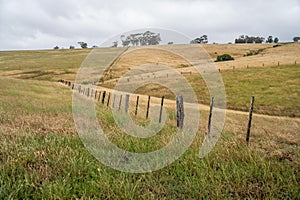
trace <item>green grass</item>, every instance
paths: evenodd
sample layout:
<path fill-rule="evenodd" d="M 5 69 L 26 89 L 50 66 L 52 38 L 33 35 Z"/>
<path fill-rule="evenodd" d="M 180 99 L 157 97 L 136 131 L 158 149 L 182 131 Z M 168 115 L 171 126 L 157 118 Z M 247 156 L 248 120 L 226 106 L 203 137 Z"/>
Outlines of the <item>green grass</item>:
<path fill-rule="evenodd" d="M 166 168 L 151 173 L 133 174 L 123 173 L 107 167 L 96 160 L 86 149 L 77 134 L 73 120 L 70 88 L 56 82 L 60 78 L 72 80 L 78 67 L 90 50 L 60 50 L 58 51 L 32 51 L 0 52 L 0 195 L 0 199 L 132 199 L 199 199 L 203 198 L 214 199 L 297 199 L 300 194 L 299 184 L 300 180 L 299 120 L 291 118 L 284 121 L 280 118 L 264 118 L 254 117 L 249 148 L 244 141 L 247 116 L 232 114 L 228 114 L 221 138 L 211 153 L 203 159 L 197 157 L 202 142 L 207 122 L 207 112 L 201 112 L 200 128 L 195 140 L 182 157 Z M 226 71 L 222 73 L 228 97 L 228 107 L 241 110 L 248 110 L 251 95 L 256 96 L 255 112 L 299 117 L 299 87 L 300 65 L 292 65 L 269 68 L 252 68 L 245 70 Z M 117 126 L 110 110 L 98 104 L 97 111 L 99 122 L 110 140 L 121 148 L 136 152 L 147 152 L 159 149 L 172 139 L 176 130 L 173 111 L 166 111 L 170 119 L 161 131 L 150 139 L 139 139 L 124 134 Z M 210 103 L 206 87 L 199 76 L 186 76 L 192 83 L 201 103 Z M 6 77 L 3 73 L 18 73 L 18 79 Z M 135 122 L 147 126 L 148 120 L 137 118 Z"/>
<path fill-rule="evenodd" d="M 300 65 L 289 65 L 291 66 L 286 66 L 263 68 L 237 69 L 237 70 L 223 72 L 222 76 L 225 87 L 227 98 L 227 107 L 231 109 L 247 111 L 249 108 L 250 100 L 251 96 L 256 96 L 255 104 L 255 108 L 254 112 L 263 114 L 276 115 L 295 117 L 300 117 L 300 78 Z M 202 94 L 198 96 L 200 103 L 209 104 L 209 96 L 204 82 L 199 75 L 187 76 L 197 94 Z"/>
<path fill-rule="evenodd" d="M 71 109 L 71 91 L 65 86 L 55 83 L 32 80 L 23 80 L 0 78 L 0 83 L 7 86 L 0 88 L 1 99 L 0 126 L 0 199 L 68 199 L 72 198 L 121 199 L 187 199 L 210 198 L 214 199 L 233 198 L 264 198 L 268 199 L 285 198 L 294 199 L 299 196 L 299 170 L 298 168 L 300 151 L 296 146 L 290 150 L 293 160 L 286 156 L 277 156 L 266 154 L 253 147 L 248 147 L 238 138 L 230 132 L 224 132 L 221 139 L 211 153 L 203 159 L 197 157 L 203 137 L 199 134 L 192 145 L 184 155 L 170 166 L 152 173 L 130 174 L 117 171 L 105 166 L 96 160 L 86 149 L 77 135 L 73 123 Z M 107 136 L 114 142 L 124 149 L 139 152 L 154 150 L 161 147 L 163 138 L 174 135 L 174 128 L 170 122 L 164 128 L 152 141 L 141 140 L 131 137 L 122 135 L 114 123 L 110 110 L 102 106 L 98 106 L 98 116 L 102 127 L 115 133 Z M 272 126 L 267 128 L 272 130 Z"/>
<path fill-rule="evenodd" d="M 190 149 L 176 162 L 166 168 L 152 173 L 138 174 L 129 174 L 113 170 L 101 164 L 88 153 L 77 136 L 66 136 L 50 134 L 44 136 L 31 134 L 19 137 L 18 133 L 7 135 L 1 133 L 1 162 L 0 167 L 1 179 L 0 198 L 27 199 L 57 198 L 62 199 L 76 198 L 143 199 L 176 199 L 219 198 L 286 198 L 295 199 L 299 194 L 299 187 L 297 187 L 299 179 L 297 168 L 287 160 L 279 161 L 275 159 L 269 159 L 255 152 L 250 151 L 244 146 L 237 145 L 237 141 L 231 140 L 224 141 L 206 158 L 200 159 L 195 156 L 197 153 L 196 149 Z"/>

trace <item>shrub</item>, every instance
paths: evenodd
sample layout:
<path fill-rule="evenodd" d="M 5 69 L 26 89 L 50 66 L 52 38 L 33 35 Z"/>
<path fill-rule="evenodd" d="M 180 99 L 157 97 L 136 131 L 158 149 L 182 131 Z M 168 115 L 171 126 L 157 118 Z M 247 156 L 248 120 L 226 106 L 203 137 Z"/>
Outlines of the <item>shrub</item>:
<path fill-rule="evenodd" d="M 225 61 L 234 60 L 234 58 L 228 54 L 224 54 L 219 56 L 218 56 L 216 61 L 214 62 L 218 62 Z"/>

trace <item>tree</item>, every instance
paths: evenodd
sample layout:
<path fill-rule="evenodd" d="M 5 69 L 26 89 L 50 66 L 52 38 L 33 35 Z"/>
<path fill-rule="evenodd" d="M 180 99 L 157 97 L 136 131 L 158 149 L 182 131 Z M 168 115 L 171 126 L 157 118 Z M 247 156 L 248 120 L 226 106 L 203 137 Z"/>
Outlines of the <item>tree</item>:
<path fill-rule="evenodd" d="M 263 37 L 255 36 L 257 37 L 253 36 L 242 35 L 240 36 L 238 37 L 240 38 L 235 39 L 235 43 L 237 44 L 242 43 L 262 43 L 265 39 Z"/>
<path fill-rule="evenodd" d="M 70 49 L 75 49 L 75 47 L 71 45 L 69 48 Z"/>
<path fill-rule="evenodd" d="M 118 47 L 118 41 L 116 41 L 118 40 L 114 41 L 111 47 Z"/>
<path fill-rule="evenodd" d="M 234 58 L 228 54 L 222 54 L 224 55 L 217 56 L 217 60 L 214 62 L 218 62 L 225 61 L 234 60 Z"/>
<path fill-rule="evenodd" d="M 208 37 L 209 36 L 205 35 L 200 36 L 202 37 L 196 38 L 189 43 L 193 44 L 207 44 L 208 42 Z"/>
<path fill-rule="evenodd" d="M 78 42 L 78 43 L 81 47 L 82 48 L 87 48 L 88 47 L 87 43 L 83 42 Z"/>
<path fill-rule="evenodd" d="M 52 49 L 57 50 L 60 48 L 57 46 L 56 46 Z"/>
<path fill-rule="evenodd" d="M 273 43 L 273 36 L 268 36 L 267 41 L 266 39 L 266 43 Z"/>
<path fill-rule="evenodd" d="M 126 47 L 130 45 L 130 44 L 133 46 L 138 46 L 153 45 L 157 45 L 161 42 L 161 38 L 159 33 L 155 33 L 150 31 L 147 31 L 143 33 L 133 33 L 126 37 L 125 35 L 121 35 L 121 39 L 123 47 Z"/>
<path fill-rule="evenodd" d="M 278 43 L 279 41 L 279 39 L 280 38 L 276 37 L 275 36 L 274 43 Z"/>
<path fill-rule="evenodd" d="M 297 36 L 293 38 L 294 43 L 295 42 L 299 42 L 300 41 L 300 37 Z"/>

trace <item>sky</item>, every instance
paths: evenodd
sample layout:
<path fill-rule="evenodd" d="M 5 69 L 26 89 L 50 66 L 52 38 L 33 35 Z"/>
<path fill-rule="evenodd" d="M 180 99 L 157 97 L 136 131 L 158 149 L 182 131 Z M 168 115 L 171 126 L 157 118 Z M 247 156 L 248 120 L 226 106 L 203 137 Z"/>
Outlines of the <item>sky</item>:
<path fill-rule="evenodd" d="M 62 48 L 67 48 L 71 45 L 79 48 L 78 41 L 88 42 L 88 46 L 99 45 L 111 38 L 126 32 L 139 29 L 156 28 L 170 30 L 181 33 L 192 39 L 204 34 L 208 35 L 209 43 L 225 43 L 232 42 L 241 35 L 268 37 L 270 35 L 277 37 L 283 42 L 292 41 L 293 36 L 300 36 L 300 0 L 117 0 L 0 0 L 0 50 L 45 49 L 51 49 L 55 46 Z M 166 35 L 162 35 L 163 42 L 167 42 Z"/>

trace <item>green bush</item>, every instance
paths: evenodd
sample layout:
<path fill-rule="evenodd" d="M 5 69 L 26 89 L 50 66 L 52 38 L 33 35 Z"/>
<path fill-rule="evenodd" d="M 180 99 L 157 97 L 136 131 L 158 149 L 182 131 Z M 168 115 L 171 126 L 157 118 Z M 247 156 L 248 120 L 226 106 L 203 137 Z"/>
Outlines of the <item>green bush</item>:
<path fill-rule="evenodd" d="M 218 56 L 216 61 L 214 62 L 218 62 L 225 61 L 234 60 L 234 58 L 228 54 L 224 54 L 219 56 Z"/>

